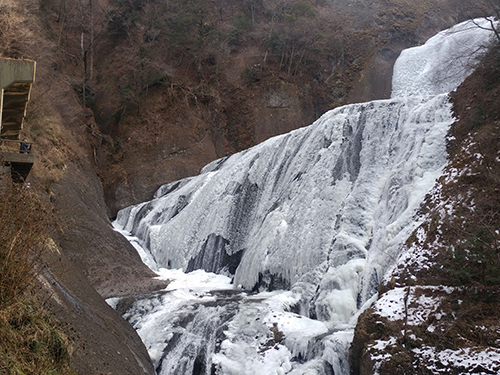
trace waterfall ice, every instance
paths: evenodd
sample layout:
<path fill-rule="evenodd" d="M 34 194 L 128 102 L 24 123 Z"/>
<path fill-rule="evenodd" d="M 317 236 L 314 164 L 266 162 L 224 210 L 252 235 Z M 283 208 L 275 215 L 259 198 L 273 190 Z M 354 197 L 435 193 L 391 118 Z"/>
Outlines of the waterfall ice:
<path fill-rule="evenodd" d="M 451 92 L 456 89 L 473 70 L 478 58 L 483 54 L 491 41 L 492 36 L 491 25 L 488 19 L 484 18 L 465 22 L 443 31 L 428 40 L 425 45 L 404 50 L 396 61 L 393 74 L 392 91 L 391 98 L 420 95 L 434 95 Z"/>
<path fill-rule="evenodd" d="M 118 223 L 124 223 L 124 229 L 142 237 L 142 242 L 150 251 L 159 267 L 182 268 L 186 270 L 201 268 L 211 272 L 235 273 L 235 283 L 252 289 L 266 273 L 288 285 L 319 275 L 322 279 L 326 269 L 343 265 L 352 259 L 367 258 L 368 247 L 387 246 L 412 219 L 413 212 L 445 162 L 443 139 L 450 121 L 448 101 L 446 95 L 431 99 L 416 97 L 347 106 L 330 112 L 311 126 L 271 140 L 247 151 L 208 166 L 198 178 L 192 179 L 183 186 L 150 202 L 119 212 Z"/>
<path fill-rule="evenodd" d="M 198 176 L 162 186 L 153 200 L 120 211 L 115 226 L 127 234 L 153 269 L 172 278 L 172 272 L 164 269 L 201 270 L 227 276 L 234 286 L 260 293 L 248 294 L 237 290 L 212 292 L 178 285 L 163 293 L 135 303 L 125 315 L 134 325 L 150 350 L 159 374 L 210 374 L 212 370 L 219 374 L 307 374 L 347 373 L 347 350 L 359 309 L 375 294 L 380 279 L 396 257 L 401 245 L 419 223 L 416 211 L 446 163 L 445 134 L 453 120 L 447 93 L 457 87 L 470 71 L 480 44 L 488 42 L 491 32 L 463 23 L 432 38 L 423 46 L 403 51 L 395 66 L 392 99 L 345 106 L 328 112 L 312 125 L 269 140 L 255 147 L 207 165 Z M 191 274 L 196 281 L 201 277 L 198 271 Z M 465 51 L 465 46 L 475 46 L 472 51 Z"/>

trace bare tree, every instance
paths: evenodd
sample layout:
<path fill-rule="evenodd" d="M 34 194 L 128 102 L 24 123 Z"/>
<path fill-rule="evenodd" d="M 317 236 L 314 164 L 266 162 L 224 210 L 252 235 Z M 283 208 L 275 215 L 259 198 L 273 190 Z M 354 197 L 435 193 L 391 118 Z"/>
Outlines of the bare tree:
<path fill-rule="evenodd" d="M 95 46 L 101 36 L 112 19 L 102 7 L 96 5 L 96 0 L 78 0 L 76 10 L 78 20 L 80 37 L 80 46 L 82 65 L 82 98 L 83 106 L 86 107 L 86 90 L 88 82 L 94 80 L 94 72 Z"/>
<path fill-rule="evenodd" d="M 494 17 L 485 17 L 485 18 L 488 22 L 490 24 L 486 27 L 478 23 L 476 20 L 472 19 L 472 21 L 478 28 L 486 30 L 493 31 L 494 34 L 498 42 L 500 42 L 500 35 L 498 21 L 494 19 L 492 18 Z"/>
<path fill-rule="evenodd" d="M 500 42 L 500 1 L 496 0 L 487 0 L 485 3 L 486 9 L 484 9 L 488 12 L 493 12 L 493 16 L 485 17 L 483 18 L 488 21 L 488 26 L 481 25 L 476 21 L 472 18 L 472 22 L 478 27 L 485 30 L 493 31 L 494 34 L 498 42 Z"/>

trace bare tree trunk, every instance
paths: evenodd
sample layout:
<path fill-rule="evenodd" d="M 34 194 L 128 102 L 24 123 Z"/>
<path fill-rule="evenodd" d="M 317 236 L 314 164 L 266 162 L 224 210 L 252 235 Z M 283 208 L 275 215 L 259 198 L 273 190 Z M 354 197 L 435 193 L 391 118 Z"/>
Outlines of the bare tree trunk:
<path fill-rule="evenodd" d="M 304 47 L 304 48 L 298 62 L 297 61 L 296 66 L 294 70 L 293 75 L 296 75 L 299 67 L 305 54 L 307 47 Z"/>
<path fill-rule="evenodd" d="M 93 76 L 94 54 L 94 5 L 93 0 L 89 0 L 90 6 L 90 62 L 89 73 L 89 77 L 91 81 L 93 80 Z"/>
<path fill-rule="evenodd" d="M 295 51 L 295 44 L 293 44 L 292 47 L 291 55 L 290 56 L 289 65 L 287 73 L 287 78 L 290 74 L 293 62 L 294 55 Z"/>
<path fill-rule="evenodd" d="M 62 16 L 64 12 L 66 3 L 66 0 L 62 0 L 60 4 L 58 15 L 57 21 L 55 22 L 60 22 L 61 18 L 63 18 Z"/>
<path fill-rule="evenodd" d="M 58 41 L 58 46 L 60 46 L 61 45 L 62 37 L 64 31 L 65 21 L 65 17 L 63 18 L 62 19 L 60 30 Z"/>
<path fill-rule="evenodd" d="M 411 290 L 411 286 L 408 286 L 406 292 L 405 296 L 403 300 L 404 304 L 405 312 L 403 335 L 403 344 L 406 348 L 407 342 L 408 322 L 408 312 L 409 298 Z"/>
<path fill-rule="evenodd" d="M 86 56 L 86 52 L 84 46 L 84 32 L 82 29 L 81 36 L 81 43 L 82 63 L 83 72 L 82 87 L 82 97 L 83 107 L 86 108 L 86 83 L 87 71 Z"/>
<path fill-rule="evenodd" d="M 220 1 L 219 6 L 219 21 L 223 21 L 223 6 L 222 1 Z"/>
<path fill-rule="evenodd" d="M 255 26 L 255 10 L 253 2 L 253 0 L 251 0 L 250 4 L 252 19 L 252 26 Z"/>
<path fill-rule="evenodd" d="M 61 3 L 58 16 L 57 22 L 61 22 L 60 32 L 59 34 L 58 43 L 59 47 L 61 45 L 62 37 L 64 29 L 66 17 L 67 16 L 66 13 L 65 4 L 66 6 L 66 0 L 62 0 Z"/>

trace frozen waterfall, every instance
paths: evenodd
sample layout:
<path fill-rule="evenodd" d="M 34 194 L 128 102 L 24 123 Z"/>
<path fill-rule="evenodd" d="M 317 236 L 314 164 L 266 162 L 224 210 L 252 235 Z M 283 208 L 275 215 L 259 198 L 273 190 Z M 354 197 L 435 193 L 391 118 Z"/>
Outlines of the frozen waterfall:
<path fill-rule="evenodd" d="M 135 302 L 124 315 L 136 328 L 147 346 L 160 374 L 348 374 L 347 353 L 357 315 L 362 307 L 376 293 L 379 281 L 398 255 L 400 247 L 419 223 L 416 211 L 446 163 L 445 138 L 448 128 L 453 121 L 447 93 L 456 88 L 471 70 L 480 45 L 487 42 L 491 33 L 467 22 L 439 34 L 422 46 L 403 51 L 395 66 L 392 99 L 345 106 L 328 112 L 312 125 L 269 140 L 253 148 L 209 164 L 197 176 L 162 186 L 152 200 L 120 211 L 115 226 L 128 236 L 148 265 L 160 274 L 175 281 L 166 290 Z"/>

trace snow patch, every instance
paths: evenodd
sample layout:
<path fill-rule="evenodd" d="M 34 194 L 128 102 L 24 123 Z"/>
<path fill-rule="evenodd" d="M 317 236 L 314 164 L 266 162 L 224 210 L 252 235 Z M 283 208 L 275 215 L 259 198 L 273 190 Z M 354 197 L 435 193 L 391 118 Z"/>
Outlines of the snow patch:
<path fill-rule="evenodd" d="M 451 368 L 455 370 L 457 374 L 462 375 L 473 373 L 480 374 L 491 374 L 500 369 L 500 349 L 496 348 L 478 349 L 480 348 L 467 348 L 456 350 L 449 349 L 440 351 L 433 347 L 427 346 L 413 349 L 413 352 L 421 358 L 425 360 L 427 364 L 427 368 L 432 374 L 449 373 Z M 483 371 L 477 369 L 483 369 Z"/>

